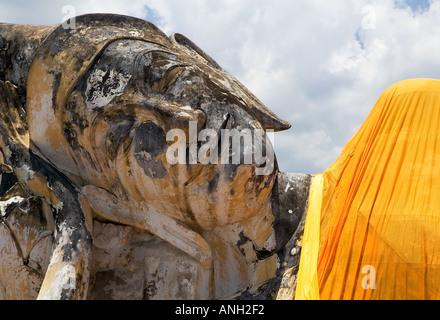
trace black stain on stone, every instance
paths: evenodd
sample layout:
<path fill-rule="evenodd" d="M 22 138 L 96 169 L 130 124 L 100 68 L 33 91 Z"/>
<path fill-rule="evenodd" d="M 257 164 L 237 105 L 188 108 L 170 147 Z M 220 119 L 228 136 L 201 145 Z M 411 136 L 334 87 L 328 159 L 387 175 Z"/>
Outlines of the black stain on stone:
<path fill-rule="evenodd" d="M 145 300 L 149 300 L 154 297 L 157 293 L 158 289 L 157 290 L 156 284 L 154 280 L 150 281 L 149 280 L 144 289 L 143 294 L 143 299 Z"/>
<path fill-rule="evenodd" d="M 81 147 L 80 146 L 77 139 L 77 134 L 73 125 L 69 122 L 65 122 L 64 125 L 64 135 L 67 141 L 71 147 L 75 150 L 79 149 Z"/>
<path fill-rule="evenodd" d="M 136 131 L 133 142 L 134 144 L 134 155 L 138 163 L 143 168 L 145 175 L 156 178 L 163 178 L 167 176 L 168 172 L 166 169 L 157 157 L 158 156 L 165 153 L 167 149 L 166 137 L 163 129 L 150 121 L 143 123 L 136 129 Z"/>
<path fill-rule="evenodd" d="M 4 195 L 7 191 L 11 189 L 18 181 L 18 180 L 14 172 L 9 172 L 1 171 L 0 174 L 1 179 L 0 180 L 0 196 Z"/>
<path fill-rule="evenodd" d="M 55 114 L 58 108 L 57 101 L 57 97 L 61 80 L 61 73 L 54 73 L 54 80 L 53 89 L 52 102 L 52 106 L 54 110 Z"/>
<path fill-rule="evenodd" d="M 130 116 L 122 115 L 118 115 L 119 119 L 116 119 L 114 124 L 110 127 L 107 133 L 107 150 L 109 154 L 111 159 L 115 159 L 119 150 L 121 146 L 128 138 L 128 136 L 135 123 L 135 118 Z"/>
<path fill-rule="evenodd" d="M 219 181 L 220 171 L 217 171 L 211 180 L 209 181 L 208 186 L 208 192 L 211 193 L 212 193 L 217 189 Z"/>
<path fill-rule="evenodd" d="M 281 261 L 285 262 L 289 265 L 294 265 L 293 262 L 299 255 L 291 256 L 290 251 L 296 244 L 297 234 L 301 229 L 301 222 L 305 218 L 308 202 L 309 192 L 312 176 L 307 174 L 294 174 L 278 173 L 271 197 L 271 203 L 274 216 L 274 221 L 273 225 L 275 233 L 276 245 L 276 250 Z"/>

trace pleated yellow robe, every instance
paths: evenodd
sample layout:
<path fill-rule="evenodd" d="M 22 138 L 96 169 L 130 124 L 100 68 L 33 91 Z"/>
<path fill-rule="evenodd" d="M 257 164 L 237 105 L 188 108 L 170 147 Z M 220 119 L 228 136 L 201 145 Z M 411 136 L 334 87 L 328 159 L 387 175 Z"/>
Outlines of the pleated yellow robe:
<path fill-rule="evenodd" d="M 440 81 L 431 79 L 413 79 L 396 83 L 383 93 L 360 129 L 345 146 L 340 156 L 325 172 L 314 177 L 310 195 L 295 299 L 440 299 Z"/>

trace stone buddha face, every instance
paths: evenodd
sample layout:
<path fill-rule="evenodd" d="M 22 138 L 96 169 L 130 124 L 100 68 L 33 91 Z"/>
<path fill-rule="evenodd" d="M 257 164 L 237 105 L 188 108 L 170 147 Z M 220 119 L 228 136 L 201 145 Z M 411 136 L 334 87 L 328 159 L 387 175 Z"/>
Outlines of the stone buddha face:
<path fill-rule="evenodd" d="M 55 159 L 69 176 L 81 186 L 92 184 L 107 190 L 131 206 L 146 206 L 167 214 L 195 229 L 208 229 L 237 222 L 252 216 L 268 200 L 277 171 L 276 159 L 265 129 L 277 131 L 288 128 L 288 124 L 277 118 L 241 84 L 189 40 L 180 35 L 174 35 L 160 43 L 131 39 L 119 39 L 109 43 L 97 57 L 86 73 L 80 78 L 68 99 L 61 119 L 64 136 L 71 151 L 72 160 Z"/>

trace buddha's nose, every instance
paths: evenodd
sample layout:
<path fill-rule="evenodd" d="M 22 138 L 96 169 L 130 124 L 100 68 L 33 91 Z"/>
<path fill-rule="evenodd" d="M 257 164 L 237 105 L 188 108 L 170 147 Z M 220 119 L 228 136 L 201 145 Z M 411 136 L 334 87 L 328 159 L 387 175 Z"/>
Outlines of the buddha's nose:
<path fill-rule="evenodd" d="M 243 85 L 236 79 L 225 71 L 205 52 L 194 43 L 183 35 L 181 34 L 175 33 L 170 36 L 170 40 L 174 43 L 188 50 L 191 50 L 204 60 L 211 68 L 211 70 L 213 77 L 210 76 L 211 81 L 214 81 L 220 91 L 228 93 L 233 93 L 234 97 L 240 102 L 237 107 L 244 109 L 249 114 L 256 119 L 264 130 L 282 131 L 288 129 L 292 126 L 287 122 L 281 119 L 270 110 L 259 100 Z M 222 81 L 215 81 L 216 76 L 217 74 Z M 224 117 L 226 113 L 223 113 L 222 117 Z"/>
<path fill-rule="evenodd" d="M 258 120 L 264 130 L 272 130 L 275 132 L 286 130 L 290 128 L 291 124 L 281 119 L 276 115 L 269 109 L 267 107 L 236 79 L 233 79 L 234 84 L 241 93 L 244 98 L 245 96 L 244 103 L 241 107 Z"/>

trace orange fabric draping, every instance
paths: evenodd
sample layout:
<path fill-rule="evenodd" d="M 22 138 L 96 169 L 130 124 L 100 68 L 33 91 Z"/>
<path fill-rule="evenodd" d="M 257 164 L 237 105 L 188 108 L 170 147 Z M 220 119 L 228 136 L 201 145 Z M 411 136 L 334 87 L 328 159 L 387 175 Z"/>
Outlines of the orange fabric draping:
<path fill-rule="evenodd" d="M 320 181 L 311 187 L 296 293 L 296 299 L 440 299 L 440 80 L 426 79 L 411 79 L 394 84 L 382 94 L 364 123 L 344 148 L 339 158 L 323 173 L 314 178 Z M 305 294 L 313 291 L 313 276 L 317 278 L 318 294 Z M 314 248 L 318 248 L 318 254 L 306 253 Z M 315 230 L 315 236 L 306 234 Z"/>

